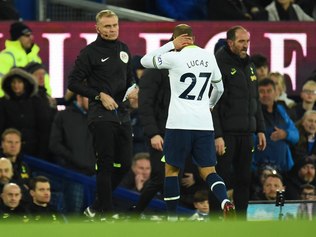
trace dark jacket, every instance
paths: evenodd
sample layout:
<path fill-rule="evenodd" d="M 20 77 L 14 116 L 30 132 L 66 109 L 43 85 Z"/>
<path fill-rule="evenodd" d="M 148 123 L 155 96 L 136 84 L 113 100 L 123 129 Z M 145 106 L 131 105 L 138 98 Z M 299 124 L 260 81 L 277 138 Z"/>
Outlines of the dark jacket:
<path fill-rule="evenodd" d="M 170 87 L 169 83 L 168 70 L 146 69 L 140 81 L 139 86 L 139 117 L 142 124 L 144 128 L 144 133 L 149 139 L 158 134 L 162 136 L 164 135 L 167 118 L 170 99 Z"/>
<path fill-rule="evenodd" d="M 24 184 L 28 186 L 29 185 L 29 181 L 31 177 L 31 171 L 28 166 L 23 160 L 22 162 L 23 156 L 23 154 L 19 154 L 17 157 L 15 162 L 13 163 L 12 161 L 13 169 L 13 174 L 14 172 L 13 178 L 14 180 L 18 180 L 19 182 L 19 184 Z M 2 150 L 0 150 L 0 157 L 7 157 L 5 153 L 4 154 Z"/>
<path fill-rule="evenodd" d="M 266 149 L 262 151 L 255 150 L 252 163 L 255 170 L 259 168 L 264 165 L 270 165 L 274 167 L 282 174 L 289 171 L 293 167 L 294 163 L 290 149 L 290 145 L 295 145 L 299 138 L 299 134 L 297 129 L 294 123 L 290 118 L 282 104 L 274 103 L 272 114 L 267 110 L 267 106 L 263 105 L 262 107 L 263 115 L 265 120 L 266 130 L 265 134 L 267 145 Z M 271 134 L 275 131 L 275 127 L 282 129 L 287 133 L 286 137 L 277 141 L 273 141 L 271 138 Z M 256 141 L 256 145 L 259 143 Z"/>
<path fill-rule="evenodd" d="M 32 202 L 28 207 L 28 210 L 30 214 L 30 220 L 33 222 L 45 222 L 50 223 L 48 222 L 55 223 L 61 223 L 65 222 L 65 219 L 63 215 L 58 211 L 57 211 L 49 204 L 45 207 L 37 205 Z"/>
<path fill-rule="evenodd" d="M 88 128 L 88 124 L 86 112 L 75 103 L 77 102 L 73 102 L 73 104 L 66 108 L 66 110 L 58 112 L 56 115 L 52 125 L 50 140 L 49 146 L 54 158 L 57 163 L 67 168 L 83 173 L 87 175 L 94 175 L 94 165 L 96 161 L 93 146 L 92 140 L 92 136 Z"/>
<path fill-rule="evenodd" d="M 216 54 L 217 62 L 222 74 L 222 78 L 224 86 L 224 93 L 212 112 L 216 138 L 219 137 L 223 137 L 223 133 L 234 134 L 249 134 L 257 132 L 264 132 L 265 130 L 264 121 L 261 108 L 261 105 L 259 101 L 258 84 L 255 69 L 255 67 L 248 57 L 242 60 L 228 49 L 228 46 L 223 46 Z"/>
<path fill-rule="evenodd" d="M 292 200 L 300 200 L 301 198 L 300 194 L 301 192 L 301 186 L 305 184 L 310 184 L 314 186 L 316 186 L 316 178 L 315 176 L 311 182 L 308 182 L 304 180 L 304 179 L 300 177 L 299 173 L 301 168 L 308 164 L 311 164 L 315 166 L 314 159 L 311 157 L 305 157 L 296 162 L 291 171 L 286 174 L 284 179 L 285 183 L 284 184 L 286 188 L 285 191 L 287 199 Z"/>
<path fill-rule="evenodd" d="M 43 144 L 42 142 L 47 135 L 47 126 L 49 126 L 49 120 L 47 115 L 45 106 L 37 95 L 38 87 L 36 82 L 32 75 L 19 68 L 15 68 L 3 77 L 2 84 L 2 88 L 5 94 L 5 96 L 0 99 L 0 134 L 7 128 L 16 128 L 22 133 L 23 145 L 23 152 L 27 154 L 40 157 L 41 154 L 45 154 L 47 152 L 43 150 L 48 148 L 48 144 Z M 11 80 L 16 77 L 21 78 L 25 86 L 25 94 L 18 96 L 14 94 L 11 88 Z"/>
<path fill-rule="evenodd" d="M 311 144 L 309 143 L 308 138 L 309 135 L 305 130 L 301 122 L 301 121 L 295 124 L 299 132 L 299 139 L 297 144 L 291 147 L 291 151 L 293 156 L 294 163 L 296 163 L 301 159 L 305 157 L 311 155 L 315 155 L 316 157 L 316 141 L 315 141 Z"/>
<path fill-rule="evenodd" d="M 17 206 L 14 210 L 11 209 L 3 203 L 1 199 L 0 200 L 0 223 L 3 222 L 8 222 L 13 221 L 18 223 L 20 222 L 25 223 L 29 222 L 29 214 L 26 208 L 22 205 Z"/>
<path fill-rule="evenodd" d="M 113 41 L 105 40 L 98 35 L 97 39 L 82 50 L 76 61 L 73 69 L 69 76 L 68 87 L 70 90 L 76 93 L 89 98 L 89 107 L 88 118 L 89 122 L 94 121 L 126 122 L 130 120 L 126 103 L 122 102 L 124 96 L 126 91 L 134 82 L 131 63 L 131 57 L 128 46 L 118 40 Z M 106 110 L 100 101 L 95 100 L 95 98 L 101 91 L 111 96 L 120 107 L 115 111 Z"/>

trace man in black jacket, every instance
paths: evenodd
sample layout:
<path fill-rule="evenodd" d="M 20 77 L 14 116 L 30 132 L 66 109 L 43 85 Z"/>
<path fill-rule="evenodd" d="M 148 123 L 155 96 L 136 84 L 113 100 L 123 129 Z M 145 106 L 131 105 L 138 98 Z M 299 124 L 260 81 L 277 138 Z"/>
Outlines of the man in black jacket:
<path fill-rule="evenodd" d="M 218 156 L 218 163 L 216 166 L 217 173 L 224 179 L 228 189 L 233 189 L 233 199 L 238 213 L 245 214 L 247 209 L 249 197 L 249 190 L 251 179 L 251 162 L 254 149 L 265 150 L 266 142 L 264 133 L 265 128 L 258 92 L 258 84 L 256 75 L 255 66 L 251 62 L 247 53 L 249 42 L 249 34 L 247 30 L 240 26 L 234 26 L 227 31 L 227 44 L 217 51 L 216 55 L 217 62 L 221 71 L 224 85 L 224 93 L 212 112 L 213 116 L 215 132 L 215 143 Z M 258 148 L 254 148 L 254 133 L 258 133 L 259 143 Z"/>
<path fill-rule="evenodd" d="M 140 81 L 139 88 L 140 86 L 139 95 L 139 116 L 144 129 L 144 133 L 148 138 L 150 144 L 149 149 L 151 164 L 152 168 L 150 180 L 147 183 L 142 192 L 139 200 L 135 207 L 135 212 L 139 213 L 143 212 L 151 200 L 157 193 L 163 191 L 164 173 L 164 164 L 161 160 L 163 156 L 162 149 L 163 151 L 163 142 L 170 98 L 170 87 L 169 83 L 168 70 L 145 69 L 144 73 Z"/>
<path fill-rule="evenodd" d="M 97 162 L 97 166 L 96 181 L 97 185 L 95 202 L 85 210 L 85 214 L 90 217 L 94 217 L 96 213 L 103 215 L 105 214 L 111 216 L 113 212 L 112 190 L 116 188 L 125 174 L 129 171 L 131 163 L 132 151 L 132 134 L 130 118 L 125 100 L 127 89 L 133 85 L 134 81 L 132 73 L 131 56 L 127 45 L 118 40 L 119 28 L 118 17 L 113 11 L 107 10 L 102 10 L 96 16 L 96 30 L 98 34 L 97 39 L 82 50 L 75 63 L 74 70 L 70 73 L 68 87 L 71 91 L 89 98 L 88 123 L 92 133 Z M 129 100 L 136 94 L 136 88 L 128 96 Z"/>
<path fill-rule="evenodd" d="M 4 157 L 10 160 L 13 166 L 13 175 L 14 173 L 13 179 L 19 181 L 19 184 L 23 184 L 27 188 L 29 184 L 29 180 L 31 176 L 31 171 L 28 166 L 23 160 L 24 155 L 21 151 L 22 145 L 22 135 L 20 131 L 14 128 L 7 128 L 1 135 L 1 142 L 0 157 Z"/>

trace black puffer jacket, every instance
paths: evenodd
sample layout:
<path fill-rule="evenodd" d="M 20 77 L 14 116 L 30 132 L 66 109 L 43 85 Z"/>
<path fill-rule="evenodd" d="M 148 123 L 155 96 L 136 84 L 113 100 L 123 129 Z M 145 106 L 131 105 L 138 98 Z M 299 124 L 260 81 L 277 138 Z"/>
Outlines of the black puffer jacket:
<path fill-rule="evenodd" d="M 224 93 L 214 109 L 213 114 L 215 133 L 215 137 L 223 137 L 223 133 L 238 134 L 248 134 L 256 132 L 264 132 L 265 128 L 261 107 L 258 97 L 258 83 L 254 66 L 248 57 L 243 60 L 229 50 L 227 46 L 223 46 L 216 54 L 217 63 L 221 71 L 224 87 Z"/>
<path fill-rule="evenodd" d="M 144 128 L 144 132 L 147 137 L 151 138 L 156 135 L 164 135 L 167 118 L 170 99 L 170 87 L 169 83 L 168 70 L 146 69 L 140 81 L 139 88 L 139 116 L 142 124 Z"/>
<path fill-rule="evenodd" d="M 0 134 L 7 128 L 16 128 L 22 133 L 23 147 L 23 153 L 39 157 L 42 155 L 47 153 L 42 149 L 47 149 L 48 144 L 43 144 L 42 142 L 47 135 L 47 126 L 50 126 L 45 106 L 37 95 L 37 91 L 38 87 L 36 82 L 32 75 L 19 68 L 15 68 L 3 77 L 2 84 L 2 88 L 5 94 L 5 96 L 0 99 Z M 14 78 L 20 78 L 24 83 L 25 89 L 25 93 L 21 95 L 14 94 L 11 88 L 11 83 Z"/>

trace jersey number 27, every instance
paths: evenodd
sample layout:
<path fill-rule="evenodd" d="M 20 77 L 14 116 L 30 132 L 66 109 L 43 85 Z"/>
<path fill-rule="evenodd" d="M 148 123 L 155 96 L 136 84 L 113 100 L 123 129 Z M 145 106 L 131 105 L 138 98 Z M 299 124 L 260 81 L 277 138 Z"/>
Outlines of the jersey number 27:
<path fill-rule="evenodd" d="M 184 92 L 180 94 L 179 98 L 191 100 L 194 100 L 196 97 L 196 95 L 189 95 L 189 94 L 194 87 L 195 87 L 197 80 L 196 76 L 192 73 L 186 73 L 182 75 L 180 79 L 181 82 L 186 82 L 184 81 L 188 78 L 191 78 L 192 81 L 188 88 L 183 91 Z M 203 95 L 207 86 L 208 81 L 211 76 L 211 73 L 202 72 L 199 74 L 199 78 L 205 78 L 205 82 L 202 87 L 198 95 L 197 100 L 202 100 Z"/>

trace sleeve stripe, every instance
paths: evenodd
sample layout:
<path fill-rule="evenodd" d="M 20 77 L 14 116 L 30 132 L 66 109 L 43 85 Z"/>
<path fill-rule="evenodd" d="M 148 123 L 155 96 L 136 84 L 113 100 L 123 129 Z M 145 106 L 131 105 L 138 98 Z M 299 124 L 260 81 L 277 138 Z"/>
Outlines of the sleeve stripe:
<path fill-rule="evenodd" d="M 156 56 L 154 56 L 153 59 L 153 65 L 157 70 L 158 68 L 158 67 L 156 63 L 156 59 L 155 61 Z"/>
<path fill-rule="evenodd" d="M 221 79 L 214 81 L 211 82 L 213 83 L 217 83 L 223 80 Z"/>

